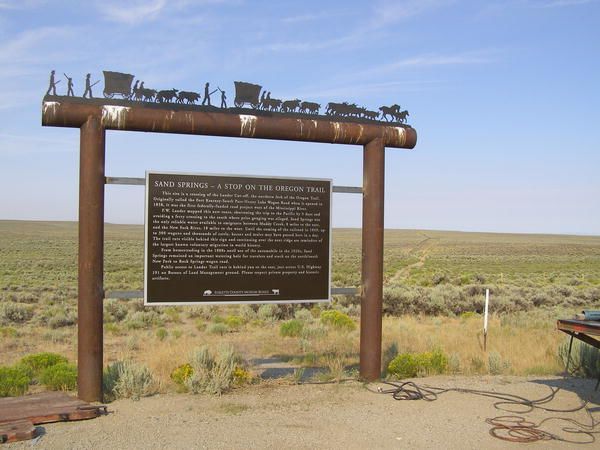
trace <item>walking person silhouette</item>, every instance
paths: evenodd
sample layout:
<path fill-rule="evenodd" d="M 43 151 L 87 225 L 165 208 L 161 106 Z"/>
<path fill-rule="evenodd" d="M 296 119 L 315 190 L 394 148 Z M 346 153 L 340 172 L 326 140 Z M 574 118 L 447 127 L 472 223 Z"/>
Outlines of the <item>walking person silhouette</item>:
<path fill-rule="evenodd" d="M 221 108 L 227 108 L 226 99 L 226 95 L 224 90 L 219 89 L 221 93 Z"/>
<path fill-rule="evenodd" d="M 52 91 L 52 95 L 56 96 L 57 95 L 56 90 L 56 85 L 61 81 L 55 81 L 55 70 L 52 70 L 50 75 L 49 86 L 46 95 L 50 95 L 51 90 Z"/>
<path fill-rule="evenodd" d="M 89 98 L 93 98 L 91 87 L 90 79 L 91 75 L 89 72 L 86 76 L 85 85 L 85 90 L 83 96 L 83 98 L 87 98 L 86 95 L 89 94 Z"/>
<path fill-rule="evenodd" d="M 209 82 L 206 82 L 205 85 L 204 94 L 204 98 L 202 102 L 202 106 L 206 105 L 204 104 L 207 103 L 209 107 L 210 106 L 211 106 L 210 96 L 211 94 L 209 92 Z"/>
<path fill-rule="evenodd" d="M 73 83 L 72 78 L 63 73 L 67 80 L 67 96 L 74 96 L 73 85 Z"/>

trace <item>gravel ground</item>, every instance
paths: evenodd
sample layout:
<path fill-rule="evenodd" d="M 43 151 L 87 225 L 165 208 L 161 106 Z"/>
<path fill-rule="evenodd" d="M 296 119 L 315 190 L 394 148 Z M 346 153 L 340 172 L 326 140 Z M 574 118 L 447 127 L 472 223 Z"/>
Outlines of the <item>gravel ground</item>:
<path fill-rule="evenodd" d="M 441 395 L 437 401 L 394 401 L 391 396 L 372 393 L 359 383 L 286 385 L 266 382 L 218 397 L 186 394 L 159 395 L 137 401 L 121 400 L 108 404 L 109 415 L 86 421 L 43 425 L 41 436 L 36 440 L 4 445 L 7 450 L 36 447 L 47 449 L 151 449 L 178 448 L 243 449 L 253 448 L 268 449 L 292 448 L 297 449 L 435 448 L 486 449 L 517 447 L 524 448 L 524 444 L 513 444 L 492 437 L 485 419 L 510 414 L 495 408 L 493 399 L 462 393 L 452 392 Z M 433 377 L 417 380 L 419 384 L 486 390 L 516 394 L 532 399 L 544 397 L 550 392 L 549 385 L 562 387 L 554 400 L 544 406 L 564 409 L 578 406 L 583 398 L 593 397 L 588 407 L 600 421 L 600 393 L 594 393 L 594 380 L 564 380 L 557 378 L 484 377 Z M 538 410 L 522 415 L 528 420 L 536 422 L 549 417 L 564 417 L 590 424 L 591 420 L 585 411 L 570 413 L 551 413 Z M 543 425 L 544 430 L 577 442 L 589 442 L 589 435 L 564 433 L 561 428 L 572 424 L 552 419 Z M 573 444 L 551 440 L 529 444 L 527 448 L 570 448 Z M 583 447 L 600 448 L 600 441 Z"/>

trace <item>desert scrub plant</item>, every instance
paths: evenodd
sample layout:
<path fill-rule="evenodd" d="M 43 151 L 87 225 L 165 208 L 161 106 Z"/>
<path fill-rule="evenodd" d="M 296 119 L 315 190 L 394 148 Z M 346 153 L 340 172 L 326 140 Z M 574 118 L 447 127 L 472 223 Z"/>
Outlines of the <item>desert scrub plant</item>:
<path fill-rule="evenodd" d="M 2 302 L 0 305 L 0 324 L 5 325 L 12 323 L 25 323 L 33 317 L 33 312 L 32 308 L 28 305 L 19 303 L 7 302 Z"/>
<path fill-rule="evenodd" d="M 41 373 L 39 377 L 40 383 L 50 390 L 59 390 L 66 391 L 75 389 L 77 385 L 77 367 L 74 365 L 67 362 L 60 362 L 60 363 L 46 367 Z"/>
<path fill-rule="evenodd" d="M 193 372 L 193 368 L 188 362 L 179 366 L 172 371 L 170 375 L 171 380 L 176 384 L 178 392 L 187 392 L 188 390 L 186 383 L 188 379 L 192 376 Z"/>
<path fill-rule="evenodd" d="M 18 337 L 19 333 L 16 328 L 12 327 L 11 327 L 4 326 L 0 327 L 0 336 L 3 337 L 9 338 L 13 338 Z"/>
<path fill-rule="evenodd" d="M 225 318 L 224 322 L 230 330 L 238 331 L 244 324 L 244 319 L 240 316 L 234 315 L 230 315 Z"/>
<path fill-rule="evenodd" d="M 229 329 L 226 324 L 222 323 L 212 323 L 206 329 L 208 333 L 212 334 L 216 334 L 223 335 L 229 331 Z"/>
<path fill-rule="evenodd" d="M 312 322 L 313 318 L 313 316 L 309 309 L 304 308 L 300 308 L 295 311 L 294 316 L 295 319 L 305 322 Z"/>
<path fill-rule="evenodd" d="M 168 332 L 166 329 L 161 327 L 156 332 L 156 336 L 160 341 L 164 341 L 168 336 L 169 333 Z"/>
<path fill-rule="evenodd" d="M 286 337 L 296 337 L 301 335 L 304 325 L 304 324 L 301 320 L 297 319 L 292 319 L 285 322 L 281 323 L 280 328 L 280 335 Z"/>
<path fill-rule="evenodd" d="M 569 364 L 569 372 L 575 376 L 593 378 L 600 378 L 600 350 L 574 339 Z M 566 340 L 559 345 L 558 352 L 559 358 L 566 367 L 568 358 L 569 341 Z"/>
<path fill-rule="evenodd" d="M 491 351 L 488 356 L 488 370 L 491 375 L 499 375 L 503 373 L 510 368 L 510 362 L 503 359 L 499 353 L 495 351 Z"/>
<path fill-rule="evenodd" d="M 279 313 L 279 309 L 278 305 L 274 304 L 262 304 L 257 311 L 257 315 L 259 319 L 266 321 L 274 321 L 278 319 Z"/>
<path fill-rule="evenodd" d="M 356 325 L 354 321 L 347 315 L 339 311 L 335 310 L 328 310 L 322 312 L 320 316 L 321 323 L 325 325 L 339 330 L 346 331 L 351 331 L 355 329 Z"/>
<path fill-rule="evenodd" d="M 7 367 L 0 367 L 0 397 L 15 396 L 19 396 L 27 392 L 31 379 L 26 369 L 18 365 L 17 366 Z"/>
<path fill-rule="evenodd" d="M 67 364 L 68 360 L 63 356 L 55 353 L 45 352 L 33 354 L 24 357 L 20 360 L 19 365 L 24 368 L 32 379 L 37 379 L 42 373 L 46 369 L 59 364 Z"/>
<path fill-rule="evenodd" d="M 147 367 L 129 360 L 117 361 L 109 365 L 105 371 L 103 379 L 104 391 L 108 399 L 127 398 L 138 400 L 142 397 L 153 395 L 156 391 L 156 383 L 152 374 Z"/>
<path fill-rule="evenodd" d="M 126 327 L 130 329 L 137 329 L 148 328 L 152 326 L 164 326 L 164 321 L 156 311 L 137 311 L 130 315 L 125 322 Z"/>
<path fill-rule="evenodd" d="M 390 377 L 399 379 L 438 374 L 442 374 L 446 372 L 448 367 L 448 358 L 440 349 L 436 349 L 430 352 L 416 353 L 404 353 L 400 354 L 392 360 L 388 366 L 387 372 Z"/>
<path fill-rule="evenodd" d="M 235 384 L 243 379 L 245 380 L 246 376 L 240 376 L 239 370 L 236 381 L 236 369 L 240 369 L 245 370 L 243 366 L 242 360 L 235 352 L 232 346 L 223 347 L 218 351 L 216 355 L 211 354 L 207 346 L 203 346 L 192 353 L 190 362 L 193 372 L 189 378 L 185 381 L 186 387 L 193 393 L 197 394 L 202 392 L 219 395 L 228 390 Z"/>
<path fill-rule="evenodd" d="M 104 305 L 104 322 L 120 322 L 125 319 L 129 311 L 128 307 L 123 303 L 118 300 L 114 299 L 106 299 Z"/>

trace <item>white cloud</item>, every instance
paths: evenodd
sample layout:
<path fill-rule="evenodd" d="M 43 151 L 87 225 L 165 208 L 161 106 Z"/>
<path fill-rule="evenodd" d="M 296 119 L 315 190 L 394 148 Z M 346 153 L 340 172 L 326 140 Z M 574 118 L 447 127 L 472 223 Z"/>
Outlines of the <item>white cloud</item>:
<path fill-rule="evenodd" d="M 150 20 L 155 20 L 167 4 L 166 0 L 155 0 L 149 1 L 139 0 L 131 2 L 116 2 L 112 3 L 106 2 L 102 2 L 96 5 L 101 13 L 109 20 L 132 25 Z"/>
<path fill-rule="evenodd" d="M 431 67 L 468 65 L 483 64 L 495 62 L 494 52 L 488 51 L 479 51 L 477 52 L 470 52 L 450 55 L 430 54 L 425 54 L 401 59 L 396 61 L 371 68 L 361 72 L 355 73 L 356 77 L 372 77 L 385 75 L 403 69 L 417 69 Z"/>
<path fill-rule="evenodd" d="M 535 3 L 534 6 L 542 8 L 548 8 L 563 7 L 576 6 L 593 3 L 597 3 L 597 0 L 552 0 L 550 1 L 546 1 Z"/>
<path fill-rule="evenodd" d="M 46 2 L 46 0 L 0 0 L 0 10 L 21 10 L 36 7 Z"/>
<path fill-rule="evenodd" d="M 405 19 L 430 12 L 454 3 L 454 0 L 404 0 L 400 1 L 386 1 L 375 6 L 374 11 L 374 16 L 372 20 L 372 25 L 377 26 L 383 26 L 392 24 Z"/>

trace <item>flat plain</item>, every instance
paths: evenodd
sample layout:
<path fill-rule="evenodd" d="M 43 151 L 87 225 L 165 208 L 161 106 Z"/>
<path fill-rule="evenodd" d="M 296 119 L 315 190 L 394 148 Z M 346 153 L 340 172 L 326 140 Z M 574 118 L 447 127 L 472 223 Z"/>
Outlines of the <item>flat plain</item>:
<path fill-rule="evenodd" d="M 459 374 L 554 375 L 561 371 L 559 348 L 566 340 L 555 328 L 555 319 L 600 306 L 600 236 L 533 235 L 406 230 L 385 230 L 385 271 L 383 344 L 389 360 L 394 354 L 443 350 L 449 361 L 447 372 Z M 272 358 L 303 368 L 321 368 L 331 379 L 353 374 L 358 360 L 358 326 L 342 330 L 325 326 L 319 318 L 324 309 L 333 308 L 347 315 L 358 325 L 360 310 L 358 297 L 336 296 L 332 305 L 298 306 L 154 307 L 145 309 L 139 300 L 105 299 L 105 363 L 129 358 L 148 366 L 159 382 L 161 393 L 175 390 L 170 375 L 175 368 L 187 361 L 189 352 L 203 343 L 213 348 L 228 343 L 253 366 L 251 361 Z M 0 221 L 0 365 L 14 364 L 25 355 L 41 351 L 54 351 L 76 361 L 77 223 L 66 222 Z M 105 225 L 105 290 L 141 290 L 143 286 L 143 227 L 139 225 Z M 360 284 L 361 233 L 356 229 L 335 229 L 333 249 L 333 286 L 356 287 Z M 491 317 L 487 353 L 482 349 L 482 312 L 485 288 L 491 291 Z M 302 331 L 292 336 L 282 333 L 282 324 L 295 317 L 302 322 Z"/>

